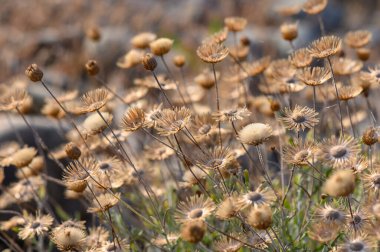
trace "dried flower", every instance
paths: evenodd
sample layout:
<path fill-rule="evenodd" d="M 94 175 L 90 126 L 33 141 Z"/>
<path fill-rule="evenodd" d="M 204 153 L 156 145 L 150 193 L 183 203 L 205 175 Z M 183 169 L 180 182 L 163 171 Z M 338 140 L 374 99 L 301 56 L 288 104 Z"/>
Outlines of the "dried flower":
<path fill-rule="evenodd" d="M 182 55 L 176 55 L 173 59 L 173 61 L 175 65 L 176 66 L 180 68 L 184 66 L 186 61 L 185 57 Z"/>
<path fill-rule="evenodd" d="M 24 240 L 33 238 L 35 236 L 40 236 L 46 233 L 49 229 L 52 224 L 54 219 L 49 215 L 40 215 L 40 213 L 36 213 L 36 217 L 29 215 L 25 218 L 25 223 L 23 227 L 18 234 L 21 239 Z"/>
<path fill-rule="evenodd" d="M 239 17 L 228 17 L 224 19 L 224 23 L 226 27 L 227 27 L 229 31 L 236 32 L 242 31 L 245 27 L 247 23 L 247 21 L 245 18 Z"/>
<path fill-rule="evenodd" d="M 141 128 L 142 127 L 144 127 L 145 119 L 145 114 L 143 110 L 139 108 L 135 107 L 130 107 L 124 115 L 122 119 L 122 128 L 126 131 L 135 131 Z"/>
<path fill-rule="evenodd" d="M 312 42 L 311 44 L 307 49 L 312 57 L 319 58 L 325 58 L 331 56 L 335 54 L 341 49 L 342 43 L 341 39 L 339 37 L 333 36 L 324 36 Z"/>
<path fill-rule="evenodd" d="M 284 147 L 283 152 L 284 157 L 283 158 L 286 163 L 294 165 L 308 165 L 312 160 L 315 154 L 317 149 L 315 145 L 312 143 L 308 142 L 304 141 L 306 142 L 297 142 L 292 146 L 288 145 Z"/>
<path fill-rule="evenodd" d="M 102 88 L 97 88 L 99 89 L 92 90 L 84 94 L 81 98 L 81 100 L 83 104 L 80 110 L 84 113 L 93 112 L 98 110 L 102 108 L 107 103 L 110 98 L 110 96 L 107 90 Z"/>
<path fill-rule="evenodd" d="M 229 236 L 224 236 L 213 243 L 213 251 L 220 252 L 234 252 L 239 251 L 240 248 L 243 247 L 244 244 L 241 242 L 239 241 L 243 241 L 245 239 L 243 235 L 239 234 L 229 234 Z"/>
<path fill-rule="evenodd" d="M 158 38 L 149 44 L 151 50 L 154 55 L 161 56 L 168 53 L 171 49 L 173 44 L 173 40 L 166 38 Z"/>
<path fill-rule="evenodd" d="M 344 138 L 340 137 L 339 139 L 334 138 L 328 139 L 330 140 L 325 140 L 321 146 L 321 157 L 335 168 L 343 167 L 356 157 L 360 150 L 357 140 L 350 136 Z"/>
<path fill-rule="evenodd" d="M 25 73 L 29 79 L 33 82 L 37 82 L 42 80 L 43 76 L 43 72 L 41 70 L 38 66 L 37 64 L 30 64 L 25 71 Z"/>
<path fill-rule="evenodd" d="M 131 38 L 130 42 L 133 47 L 136 48 L 141 49 L 145 49 L 149 47 L 151 42 L 152 42 L 156 39 L 157 35 L 153 33 L 149 32 L 143 32 L 141 33 L 140 33 Z"/>
<path fill-rule="evenodd" d="M 343 87 L 339 88 L 339 94 L 338 98 L 341 100 L 347 101 L 354 98 L 358 96 L 362 93 L 363 89 L 362 87 L 358 86 L 341 86 Z"/>
<path fill-rule="evenodd" d="M 213 117 L 215 121 L 227 122 L 233 122 L 238 120 L 242 120 L 249 116 L 250 116 L 251 112 L 245 107 L 241 108 L 235 109 L 222 110 L 214 113 L 213 116 Z"/>
<path fill-rule="evenodd" d="M 350 75 L 355 73 L 361 70 L 363 66 L 363 64 L 361 61 L 353 60 L 353 59 L 338 57 L 340 58 L 335 58 L 332 62 L 332 63 L 334 74 L 341 75 Z"/>
<path fill-rule="evenodd" d="M 161 116 L 157 121 L 156 129 L 160 135 L 164 136 L 168 136 L 174 134 L 175 134 L 184 128 L 188 123 L 190 119 L 191 115 L 190 109 L 183 107 L 180 108 L 175 108 L 174 110 L 168 109 L 164 109 L 161 114 Z"/>
<path fill-rule="evenodd" d="M 74 143 L 72 142 L 70 142 L 65 145 L 65 151 L 68 157 L 74 160 L 78 160 L 81 155 L 81 151 L 78 146 Z"/>
<path fill-rule="evenodd" d="M 306 48 L 300 48 L 295 51 L 289 56 L 289 60 L 295 67 L 300 68 L 306 67 L 310 65 L 313 59 L 312 57 Z"/>
<path fill-rule="evenodd" d="M 89 75 L 94 76 L 98 74 L 100 70 L 100 69 L 96 61 L 94 60 L 89 60 L 85 65 L 86 70 Z"/>
<path fill-rule="evenodd" d="M 197 52 L 198 57 L 205 62 L 214 64 L 220 62 L 225 58 L 228 56 L 229 51 L 227 47 L 226 48 L 223 44 L 215 43 L 203 43 L 202 45 L 198 47 Z"/>
<path fill-rule="evenodd" d="M 366 30 L 359 30 L 355 31 L 351 31 L 346 34 L 344 40 L 346 44 L 353 48 L 360 48 L 367 45 L 370 41 L 372 38 L 372 33 Z"/>
<path fill-rule="evenodd" d="M 315 110 L 314 110 L 308 107 L 302 107 L 298 105 L 297 104 L 293 110 L 286 108 L 283 112 L 283 114 L 279 119 L 284 125 L 288 130 L 295 130 L 296 132 L 303 131 L 307 128 L 312 128 L 319 123 L 319 119 L 317 118 L 318 114 Z"/>
<path fill-rule="evenodd" d="M 61 225 L 53 229 L 52 233 L 51 234 L 51 241 L 56 244 L 57 248 L 62 251 L 64 251 L 81 250 L 85 242 L 86 234 L 84 230 L 80 228 L 71 226 L 67 227 L 66 228 L 65 223 L 62 223 Z"/>
<path fill-rule="evenodd" d="M 117 63 L 115 64 L 119 67 L 123 69 L 126 69 L 131 68 L 140 64 L 141 64 L 141 60 L 144 56 L 144 52 L 140 50 L 132 49 L 125 54 L 125 55 L 118 59 Z"/>
<path fill-rule="evenodd" d="M 326 181 L 323 188 L 324 192 L 333 197 L 345 197 L 350 195 L 354 191 L 355 187 L 355 176 L 351 170 L 338 170 L 326 180 Z"/>
<path fill-rule="evenodd" d="M 307 0 L 303 5 L 302 10 L 308 14 L 311 15 L 315 15 L 320 13 L 326 8 L 328 1 L 329 0 Z"/>
<path fill-rule="evenodd" d="M 202 240 L 207 230 L 207 226 L 205 222 L 201 220 L 198 219 L 186 222 L 181 225 L 181 238 L 186 241 L 192 243 L 197 243 Z"/>
<path fill-rule="evenodd" d="M 153 55 L 148 53 L 149 54 L 145 54 L 142 58 L 142 63 L 145 69 L 149 71 L 154 71 L 157 66 L 157 62 Z"/>
<path fill-rule="evenodd" d="M 245 127 L 240 130 L 238 135 L 239 139 L 243 144 L 254 145 L 256 146 L 261 144 L 269 139 L 272 135 L 272 129 L 268 124 L 256 123 L 252 123 L 245 126 Z"/>
<path fill-rule="evenodd" d="M 262 186 L 259 186 L 255 191 L 251 191 L 246 193 L 237 199 L 236 203 L 236 207 L 239 209 L 244 209 L 248 207 L 258 207 L 264 205 L 270 205 L 274 202 L 276 198 L 274 192 L 268 188 L 262 188 Z"/>
<path fill-rule="evenodd" d="M 93 213 L 102 212 L 106 211 L 116 205 L 119 201 L 119 199 L 121 195 L 120 193 L 116 193 L 113 195 L 109 193 L 101 193 L 103 194 L 96 195 L 96 199 L 94 198 L 91 205 L 87 210 L 89 213 Z"/>
<path fill-rule="evenodd" d="M 263 205 L 259 207 L 252 207 L 249 212 L 247 219 L 247 223 L 253 227 L 260 230 L 264 230 L 267 229 L 271 226 L 272 222 L 272 212 L 271 208 L 267 205 Z"/>
<path fill-rule="evenodd" d="M 371 146 L 377 143 L 379 138 L 378 129 L 374 127 L 368 127 L 364 132 L 362 138 L 363 143 L 369 146 Z"/>
<path fill-rule="evenodd" d="M 280 26 L 280 29 L 282 37 L 284 40 L 291 41 L 297 38 L 298 34 L 298 24 L 297 22 L 295 23 L 285 23 Z"/>
<path fill-rule="evenodd" d="M 202 195 L 203 196 L 193 196 L 189 198 L 185 201 L 183 203 L 183 201 L 178 204 L 177 209 L 175 216 L 176 221 L 180 223 L 183 223 L 195 220 L 204 220 L 209 216 L 212 214 L 216 207 L 213 201 L 210 199 Z"/>

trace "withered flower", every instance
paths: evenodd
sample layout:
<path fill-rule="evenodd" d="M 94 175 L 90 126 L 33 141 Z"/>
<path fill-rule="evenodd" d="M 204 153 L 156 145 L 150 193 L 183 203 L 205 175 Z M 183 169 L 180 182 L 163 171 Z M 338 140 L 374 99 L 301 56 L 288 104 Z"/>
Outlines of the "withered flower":
<path fill-rule="evenodd" d="M 98 110 L 105 106 L 109 99 L 111 98 L 107 90 L 102 88 L 97 88 L 99 89 L 92 90 L 84 94 L 81 98 L 81 100 L 83 104 L 80 110 L 84 113 L 93 112 Z"/>
<path fill-rule="evenodd" d="M 178 133 L 181 130 L 188 124 L 191 116 L 191 113 L 189 109 L 184 107 L 180 107 L 182 108 L 176 108 L 173 110 L 169 109 L 165 109 L 163 110 L 160 118 L 158 118 L 157 123 L 155 128 L 158 132 L 159 134 L 163 136 L 167 136 Z"/>
<path fill-rule="evenodd" d="M 312 128 L 319 123 L 319 119 L 317 118 L 318 114 L 315 110 L 308 107 L 302 107 L 298 105 L 297 104 L 293 110 L 292 110 L 288 108 L 285 108 L 283 112 L 283 116 L 282 114 L 279 119 L 284 125 L 288 130 L 295 130 L 296 132 L 303 131 L 307 128 Z"/>
<path fill-rule="evenodd" d="M 353 48 L 360 48 L 365 46 L 369 43 L 372 38 L 372 33 L 366 30 L 359 30 L 355 31 L 351 31 L 346 34 L 344 40 L 346 44 Z"/>
<path fill-rule="evenodd" d="M 224 44 L 214 43 L 205 43 L 198 47 L 197 51 L 196 51 L 199 58 L 205 62 L 214 64 L 220 62 L 225 58 L 227 57 L 229 52 L 228 48 L 223 45 Z"/>
<path fill-rule="evenodd" d="M 313 15 L 319 14 L 320 13 L 326 8 L 328 1 L 329 0 L 307 0 L 303 5 L 302 10 L 308 14 Z"/>
<path fill-rule="evenodd" d="M 145 114 L 143 110 L 137 107 L 132 107 L 127 110 L 122 119 L 122 128 L 126 131 L 135 131 L 141 128 L 142 127 L 144 127 L 145 121 Z"/>
<path fill-rule="evenodd" d="M 175 215 L 176 222 L 183 223 L 194 220 L 204 220 L 209 216 L 212 214 L 216 207 L 214 203 L 211 199 L 207 198 L 204 196 L 196 196 L 196 195 L 189 198 L 185 201 L 181 201 L 178 205 Z"/>
<path fill-rule="evenodd" d="M 229 31 L 236 32 L 242 31 L 245 27 L 247 23 L 247 21 L 245 18 L 239 17 L 228 17 L 224 19 L 225 28 L 226 27 L 227 27 Z"/>
<path fill-rule="evenodd" d="M 306 67 L 310 65 L 313 59 L 312 57 L 306 48 L 300 48 L 295 51 L 289 56 L 289 60 L 295 67 L 300 68 Z"/>
<path fill-rule="evenodd" d="M 307 49 L 312 57 L 317 58 L 325 58 L 331 56 L 335 54 L 340 50 L 342 45 L 342 41 L 339 37 L 331 35 L 332 36 L 324 36 L 312 42 L 308 48 Z"/>

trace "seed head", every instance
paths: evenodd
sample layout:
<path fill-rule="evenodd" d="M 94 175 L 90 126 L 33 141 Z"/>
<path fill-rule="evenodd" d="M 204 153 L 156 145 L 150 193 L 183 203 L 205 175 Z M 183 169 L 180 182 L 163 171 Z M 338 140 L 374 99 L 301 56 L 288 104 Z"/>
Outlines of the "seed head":
<path fill-rule="evenodd" d="M 166 38 L 160 38 L 150 43 L 150 48 L 153 54 L 159 56 L 161 56 L 168 53 L 171 49 L 173 44 L 173 40 Z"/>
<path fill-rule="evenodd" d="M 263 205 L 259 207 L 252 207 L 248 215 L 247 220 L 248 224 L 249 224 L 253 227 L 260 230 L 264 230 L 270 227 L 272 223 L 272 211 L 270 207 L 266 205 Z"/>
<path fill-rule="evenodd" d="M 368 127 L 363 134 L 362 139 L 363 143 L 369 146 L 371 146 L 377 143 L 379 138 L 378 131 L 373 127 Z"/>
<path fill-rule="evenodd" d="M 186 60 L 184 56 L 182 55 L 178 55 L 174 57 L 173 60 L 173 61 L 176 67 L 177 66 L 179 68 L 183 67 L 185 64 Z"/>
<path fill-rule="evenodd" d="M 142 59 L 142 63 L 145 69 L 149 71 L 154 71 L 157 66 L 157 62 L 155 58 L 152 54 L 148 53 L 147 54 L 146 53 Z"/>
<path fill-rule="evenodd" d="M 86 30 L 86 36 L 90 39 L 96 42 L 100 40 L 101 39 L 101 35 L 100 31 L 98 27 L 94 26 L 95 27 L 91 27 Z"/>
<path fill-rule="evenodd" d="M 207 226 L 205 222 L 202 220 L 197 219 L 199 220 L 194 220 L 186 222 L 181 226 L 181 238 L 186 241 L 192 243 L 197 243 L 202 240 L 207 230 Z"/>
<path fill-rule="evenodd" d="M 69 143 L 65 145 L 65 151 L 67 155 L 70 159 L 77 160 L 81 155 L 81 151 L 78 146 L 74 143 L 73 142 L 69 142 Z"/>
<path fill-rule="evenodd" d="M 355 176 L 351 170 L 339 170 L 336 172 L 331 176 L 327 179 L 324 185 L 324 192 L 333 197 L 345 197 L 350 195 L 354 191 L 355 187 Z"/>
<path fill-rule="evenodd" d="M 244 144 L 252 145 L 256 146 L 261 144 L 267 140 L 272 136 L 272 129 L 268 124 L 256 123 L 252 123 L 248 125 L 241 129 L 238 135 L 239 136 L 239 140 Z"/>
<path fill-rule="evenodd" d="M 291 41 L 297 38 L 298 34 L 298 24 L 296 23 L 283 23 L 280 28 L 281 34 L 284 40 Z"/>
<path fill-rule="evenodd" d="M 43 73 L 40 69 L 37 64 L 30 64 L 25 71 L 25 73 L 32 82 L 36 82 L 41 81 L 43 77 Z"/>
<path fill-rule="evenodd" d="M 99 68 L 99 67 L 96 61 L 94 60 L 88 60 L 86 64 L 85 65 L 86 70 L 89 75 L 94 76 L 98 74 L 100 69 Z"/>

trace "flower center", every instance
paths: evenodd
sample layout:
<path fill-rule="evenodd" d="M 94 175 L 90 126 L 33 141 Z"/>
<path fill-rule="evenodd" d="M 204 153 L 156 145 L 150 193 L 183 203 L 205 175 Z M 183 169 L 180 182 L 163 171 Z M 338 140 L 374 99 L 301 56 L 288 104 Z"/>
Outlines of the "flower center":
<path fill-rule="evenodd" d="M 40 225 L 40 222 L 36 221 L 32 223 L 31 228 L 34 229 L 38 229 L 36 228 L 40 227 L 41 223 Z"/>
<path fill-rule="evenodd" d="M 112 166 L 107 163 L 101 163 L 99 167 L 100 167 L 101 170 L 106 171 L 104 170 L 109 170 L 111 167 Z"/>
<path fill-rule="evenodd" d="M 358 215 L 354 215 L 353 218 L 353 223 L 356 225 L 360 224 L 362 222 L 362 218 Z"/>
<path fill-rule="evenodd" d="M 345 146 L 337 145 L 339 146 L 335 146 L 331 148 L 330 153 L 334 158 L 343 158 L 348 152 L 346 147 Z"/>
<path fill-rule="evenodd" d="M 249 199 L 249 200 L 253 202 L 254 203 L 259 201 L 263 198 L 261 194 L 256 192 L 252 192 L 251 194 L 250 192 Z"/>
<path fill-rule="evenodd" d="M 196 209 L 192 210 L 189 214 L 189 217 L 192 219 L 200 218 L 203 214 L 203 210 L 201 209 Z"/>
<path fill-rule="evenodd" d="M 296 154 L 294 157 L 295 160 L 299 160 L 303 161 L 307 159 L 309 155 L 309 152 L 306 150 L 302 150 L 297 153 Z"/>
<path fill-rule="evenodd" d="M 353 251 L 361 251 L 365 248 L 364 247 L 363 243 L 359 242 L 351 242 L 349 246 L 350 250 Z"/>
<path fill-rule="evenodd" d="M 376 175 L 376 176 L 373 180 L 373 185 L 378 189 L 380 189 L 380 175 Z"/>
<path fill-rule="evenodd" d="M 291 79 L 287 79 L 286 82 L 288 84 L 295 84 L 296 82 L 295 78 L 289 78 Z"/>
<path fill-rule="evenodd" d="M 302 123 L 306 121 L 306 117 L 304 115 L 300 114 L 294 114 L 292 117 L 293 121 L 296 123 Z"/>
<path fill-rule="evenodd" d="M 342 215 L 338 212 L 340 211 L 332 210 L 330 211 L 329 211 L 326 217 L 327 217 L 327 219 L 332 221 L 339 220 L 341 216 Z"/>
<path fill-rule="evenodd" d="M 225 115 L 229 117 L 234 116 L 237 112 L 237 110 L 235 109 L 233 110 L 231 110 L 224 113 Z"/>

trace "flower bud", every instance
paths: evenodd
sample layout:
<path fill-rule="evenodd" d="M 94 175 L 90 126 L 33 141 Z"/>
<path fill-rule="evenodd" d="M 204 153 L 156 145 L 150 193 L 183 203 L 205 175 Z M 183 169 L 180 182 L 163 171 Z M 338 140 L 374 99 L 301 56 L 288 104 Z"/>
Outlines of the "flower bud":
<path fill-rule="evenodd" d="M 43 77 L 43 73 L 39 68 L 37 64 L 30 64 L 25 71 L 25 73 L 31 81 L 36 82 L 41 81 Z"/>
<path fill-rule="evenodd" d="M 86 63 L 85 67 L 89 75 L 94 76 L 98 74 L 99 72 L 99 67 L 96 61 L 94 60 L 90 60 Z"/>
<path fill-rule="evenodd" d="M 153 55 L 148 53 L 147 55 L 146 53 L 142 59 L 142 63 L 145 69 L 149 71 L 154 71 L 154 70 L 157 66 L 157 62 Z"/>

